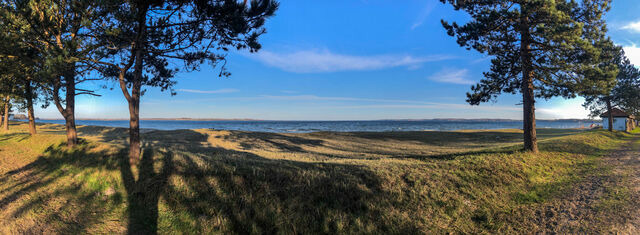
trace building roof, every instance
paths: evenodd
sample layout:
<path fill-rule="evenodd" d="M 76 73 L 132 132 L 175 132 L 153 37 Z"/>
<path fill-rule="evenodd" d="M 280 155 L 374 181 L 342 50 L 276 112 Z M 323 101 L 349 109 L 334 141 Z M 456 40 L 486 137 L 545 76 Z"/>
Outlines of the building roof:
<path fill-rule="evenodd" d="M 633 116 L 628 114 L 627 113 L 623 111 L 618 108 L 612 108 L 612 116 L 615 117 L 629 117 L 633 118 Z M 609 115 L 608 110 L 600 115 L 601 118 L 607 118 Z"/>

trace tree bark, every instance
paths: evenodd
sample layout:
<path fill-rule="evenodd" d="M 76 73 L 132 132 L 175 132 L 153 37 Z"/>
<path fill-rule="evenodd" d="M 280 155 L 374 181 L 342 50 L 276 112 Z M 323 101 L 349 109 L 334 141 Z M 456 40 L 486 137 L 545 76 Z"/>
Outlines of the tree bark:
<path fill-rule="evenodd" d="M 9 124 L 8 126 L 9 120 L 8 121 L 9 115 L 9 107 L 10 97 L 8 94 L 5 99 L 4 111 L 4 115 L 3 119 L 4 119 L 3 125 L 3 129 L 6 131 L 10 130 L 9 129 Z"/>
<path fill-rule="evenodd" d="M 137 163 L 140 157 L 141 149 L 141 140 L 139 130 L 139 110 L 140 94 L 141 84 L 139 80 L 135 80 L 132 87 L 131 94 L 131 98 L 129 101 L 130 123 L 130 127 L 129 131 L 130 139 L 129 160 L 132 165 Z M 138 66 L 138 62 L 136 62 L 136 67 Z M 138 72 L 136 68 L 136 73 Z"/>
<path fill-rule="evenodd" d="M 523 17 L 521 19 L 521 55 L 522 71 L 523 75 L 521 91 L 523 98 L 523 124 L 524 150 L 536 153 L 538 152 L 536 129 L 535 110 L 535 101 L 533 80 L 534 72 L 532 69 L 532 61 L 531 53 L 529 24 L 527 14 L 525 9 L 522 9 L 523 13 Z"/>
<path fill-rule="evenodd" d="M 606 101 L 608 116 L 608 131 L 612 132 L 613 130 L 613 121 L 612 106 L 611 101 L 609 96 L 608 98 L 607 96 Z"/>
<path fill-rule="evenodd" d="M 27 79 L 25 85 L 25 98 L 27 103 L 27 107 L 29 123 L 29 131 L 31 135 L 33 135 L 37 134 L 35 122 L 34 112 L 33 103 L 33 93 L 31 84 L 31 80 Z"/>
<path fill-rule="evenodd" d="M 75 79 L 75 65 L 71 65 L 65 76 L 66 88 L 66 100 L 65 114 L 64 116 L 65 120 L 65 124 L 67 132 L 67 146 L 71 148 L 77 145 L 78 141 L 75 120 L 75 90 L 76 86 Z"/>

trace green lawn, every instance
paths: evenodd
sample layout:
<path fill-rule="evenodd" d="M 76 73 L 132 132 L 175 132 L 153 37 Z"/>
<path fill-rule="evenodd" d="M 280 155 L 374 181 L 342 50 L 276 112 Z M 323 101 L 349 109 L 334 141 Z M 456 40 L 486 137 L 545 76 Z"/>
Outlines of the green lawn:
<path fill-rule="evenodd" d="M 286 134 L 204 130 L 150 131 L 143 135 L 145 145 L 140 167 L 130 169 L 123 150 L 126 129 L 98 127 L 80 127 L 79 131 L 84 140 L 78 148 L 66 149 L 62 143 L 64 139 L 62 125 L 39 125 L 40 135 L 29 137 L 24 124 L 12 123 L 10 133 L 0 133 L 0 233 L 115 233 L 156 231 L 160 233 L 270 233 L 498 233 L 511 232 L 528 233 L 539 231 L 535 210 L 562 196 L 574 185 L 600 166 L 599 157 L 620 146 L 631 134 L 596 131 L 538 129 L 541 153 L 533 154 L 519 152 L 521 130 L 500 130 L 448 132 L 330 133 Z"/>

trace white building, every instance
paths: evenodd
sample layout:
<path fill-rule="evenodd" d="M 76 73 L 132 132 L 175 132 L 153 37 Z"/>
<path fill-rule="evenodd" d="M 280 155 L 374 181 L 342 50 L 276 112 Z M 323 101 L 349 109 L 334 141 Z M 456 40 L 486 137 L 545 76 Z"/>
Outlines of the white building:
<path fill-rule="evenodd" d="M 612 108 L 613 124 L 613 130 L 626 131 L 630 131 L 634 129 L 635 127 L 635 122 L 634 117 L 617 108 Z M 603 119 L 602 120 L 604 129 L 608 129 L 609 127 L 609 122 L 608 120 L 609 116 L 609 112 L 605 112 L 599 116 Z"/>

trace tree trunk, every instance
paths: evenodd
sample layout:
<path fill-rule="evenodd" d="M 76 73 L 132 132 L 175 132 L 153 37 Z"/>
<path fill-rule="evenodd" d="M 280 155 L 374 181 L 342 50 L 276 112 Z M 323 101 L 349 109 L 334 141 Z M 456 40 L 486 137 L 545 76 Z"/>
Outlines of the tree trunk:
<path fill-rule="evenodd" d="M 523 115 L 524 149 L 526 151 L 530 151 L 534 153 L 538 152 L 536 131 L 535 108 L 534 86 L 533 83 L 534 72 L 532 69 L 532 64 L 530 40 L 530 34 L 527 14 L 524 8 L 522 9 L 523 15 L 521 19 L 521 55 L 522 71 L 523 75 L 521 91 L 523 98 Z"/>
<path fill-rule="evenodd" d="M 68 71 L 67 69 L 65 76 L 66 90 L 66 106 L 63 115 L 65 119 L 65 124 L 67 135 L 67 146 L 71 148 L 77 145 L 78 141 L 75 120 L 75 90 L 76 86 L 75 79 L 75 65 L 71 65 Z"/>
<path fill-rule="evenodd" d="M 141 84 L 143 64 L 142 51 L 140 48 L 135 51 L 136 55 L 136 59 L 134 67 L 133 79 L 133 83 L 131 89 L 131 95 L 129 99 L 128 98 L 130 117 L 130 128 L 129 132 L 130 136 L 130 142 L 129 160 L 131 165 L 137 164 L 140 157 L 141 149 L 141 140 L 139 130 L 139 109 L 141 90 Z"/>
<path fill-rule="evenodd" d="M 612 132 L 613 130 L 613 120 L 612 107 L 610 97 L 608 97 L 607 96 L 606 101 L 608 116 L 608 131 Z"/>
<path fill-rule="evenodd" d="M 34 113 L 33 102 L 33 93 L 31 85 L 31 81 L 27 79 L 25 85 L 25 98 L 27 102 L 27 107 L 29 123 L 29 131 L 31 135 L 35 135 L 37 133 L 36 129 Z"/>
<path fill-rule="evenodd" d="M 535 101 L 534 97 L 532 80 L 532 76 L 530 73 L 523 82 L 523 86 L 522 90 L 523 96 L 523 120 L 524 142 L 524 149 L 535 153 L 538 152 L 537 139 L 536 129 L 535 110 Z"/>
<path fill-rule="evenodd" d="M 6 131 L 10 130 L 9 129 L 9 108 L 10 96 L 7 95 L 5 99 L 4 111 L 4 115 L 3 119 L 4 119 L 3 125 L 3 129 Z"/>
<path fill-rule="evenodd" d="M 137 84 L 132 85 L 132 91 L 131 100 L 129 101 L 130 123 L 129 133 L 130 137 L 129 161 L 132 165 L 136 165 L 140 157 L 141 150 L 141 141 L 139 129 L 139 113 L 140 89 L 140 83 L 138 80 Z"/>

